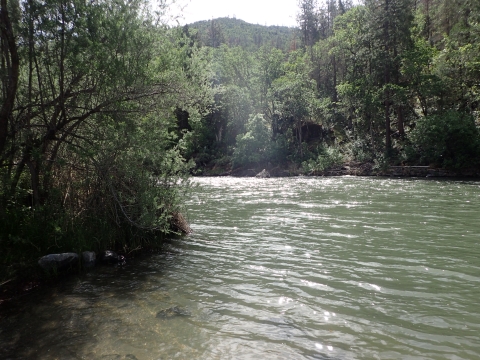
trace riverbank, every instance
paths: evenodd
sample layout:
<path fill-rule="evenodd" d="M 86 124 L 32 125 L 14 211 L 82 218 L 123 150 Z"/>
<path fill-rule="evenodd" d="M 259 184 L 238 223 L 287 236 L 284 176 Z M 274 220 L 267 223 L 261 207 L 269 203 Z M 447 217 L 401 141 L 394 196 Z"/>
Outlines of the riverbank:
<path fill-rule="evenodd" d="M 204 168 L 197 172 L 196 176 L 222 176 L 245 177 L 255 177 L 265 169 L 271 177 L 317 176 L 373 176 L 396 177 L 459 178 L 480 178 L 480 168 L 467 168 L 455 170 L 431 167 L 432 166 L 390 166 L 381 168 L 372 163 L 346 163 L 323 171 L 313 171 L 309 173 L 305 173 L 302 169 L 295 165 L 279 166 L 273 166 L 266 164 L 256 166 L 230 169 L 226 167 L 222 167 Z"/>
<path fill-rule="evenodd" d="M 184 216 L 178 212 L 171 224 L 175 232 L 150 241 L 138 239 L 134 239 L 130 244 L 136 244 L 135 247 L 126 245 L 126 243 L 118 243 L 117 246 L 103 247 L 96 251 L 78 252 L 67 248 L 60 249 L 56 252 L 41 252 L 35 247 L 22 256 L 4 258 L 0 263 L 0 314 L 11 302 L 38 289 L 54 285 L 78 275 L 85 273 L 95 267 L 107 266 L 114 267 L 120 267 L 128 264 L 138 257 L 161 253 L 166 243 L 173 239 L 181 237 L 192 232 Z M 49 264 L 42 266 L 38 261 L 52 255 L 60 255 L 78 255 L 74 261 L 63 264 L 61 259 L 56 265 Z M 94 254 L 88 262 L 85 258 L 84 253 Z M 4 247 L 0 252 L 4 257 L 7 252 Z M 113 253 L 106 258 L 105 253 Z"/>
<path fill-rule="evenodd" d="M 128 241 L 118 242 L 115 246 L 92 244 L 88 248 L 92 249 L 96 248 L 97 251 L 76 251 L 72 248 L 58 248 L 56 252 L 45 252 L 36 247 L 32 247 L 22 255 L 11 256 L 6 259 L 1 259 L 0 266 L 0 306 L 23 295 L 27 294 L 39 287 L 57 282 L 69 277 L 80 273 L 99 265 L 121 266 L 139 256 L 161 252 L 162 247 L 169 239 L 191 233 L 190 227 L 186 218 L 180 213 L 175 213 L 171 220 L 171 231 L 170 235 L 157 236 L 149 240 L 132 238 Z M 8 248 L 0 248 L 6 256 Z M 62 259 L 62 255 L 69 255 L 69 259 Z"/>

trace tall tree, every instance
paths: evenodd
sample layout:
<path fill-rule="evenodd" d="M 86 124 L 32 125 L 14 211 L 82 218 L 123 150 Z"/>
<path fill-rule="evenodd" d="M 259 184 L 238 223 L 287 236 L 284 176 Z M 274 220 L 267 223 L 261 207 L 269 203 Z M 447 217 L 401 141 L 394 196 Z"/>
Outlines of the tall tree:
<path fill-rule="evenodd" d="M 317 0 L 299 0 L 298 4 L 299 8 L 299 12 L 297 18 L 302 36 L 302 45 L 305 47 L 311 47 L 319 39 L 318 20 L 318 7 Z"/>
<path fill-rule="evenodd" d="M 16 97 L 19 77 L 19 67 L 20 63 L 11 18 L 10 18 L 7 0 L 1 0 L 0 5 L 0 47 L 1 67 L 0 72 L 1 80 L 1 95 L 0 99 L 2 104 L 0 110 L 0 160 L 6 144 L 9 120 L 11 119 Z"/>
<path fill-rule="evenodd" d="M 365 0 L 365 4 L 368 14 L 368 23 L 369 35 L 372 39 L 372 43 L 374 46 L 374 67 L 382 70 L 377 73 L 378 85 L 382 87 L 383 91 L 383 97 L 385 140 L 385 147 L 388 154 L 391 152 L 392 145 L 391 138 L 392 114 L 395 113 L 397 118 L 397 128 L 402 137 L 404 135 L 403 112 L 402 104 L 394 101 L 399 89 L 401 76 L 400 71 L 402 60 L 402 56 L 411 46 L 410 30 L 413 19 L 413 2 L 410 0 Z"/>
<path fill-rule="evenodd" d="M 212 47 L 214 48 L 218 48 L 223 43 L 225 43 L 225 38 L 221 27 L 218 22 L 214 21 L 216 20 L 211 20 L 208 32 L 208 37 L 207 44 Z"/>

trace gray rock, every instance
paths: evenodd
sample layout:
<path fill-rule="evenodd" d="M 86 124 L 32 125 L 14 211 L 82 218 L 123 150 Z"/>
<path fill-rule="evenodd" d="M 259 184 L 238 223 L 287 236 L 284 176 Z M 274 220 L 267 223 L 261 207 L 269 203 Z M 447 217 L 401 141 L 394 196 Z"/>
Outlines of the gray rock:
<path fill-rule="evenodd" d="M 261 178 L 269 178 L 270 176 L 269 172 L 264 169 L 254 177 Z"/>
<path fill-rule="evenodd" d="M 65 269 L 77 263 L 79 259 L 78 254 L 74 253 L 64 253 L 60 254 L 50 254 L 43 257 L 39 259 L 38 264 L 45 270 L 54 270 L 52 269 L 60 270 Z"/>
<path fill-rule="evenodd" d="M 191 314 L 188 310 L 177 306 L 175 306 L 170 308 L 161 310 L 157 313 L 156 318 L 167 319 L 179 316 L 190 316 Z"/>
<path fill-rule="evenodd" d="M 101 255 L 101 259 L 102 263 L 107 264 L 124 264 L 125 262 L 125 257 L 120 255 L 119 255 L 113 251 L 107 250 L 108 251 L 104 251 Z"/>
<path fill-rule="evenodd" d="M 96 256 L 95 252 L 86 251 L 82 253 L 82 257 L 83 265 L 86 267 L 91 267 L 95 265 L 96 260 Z"/>

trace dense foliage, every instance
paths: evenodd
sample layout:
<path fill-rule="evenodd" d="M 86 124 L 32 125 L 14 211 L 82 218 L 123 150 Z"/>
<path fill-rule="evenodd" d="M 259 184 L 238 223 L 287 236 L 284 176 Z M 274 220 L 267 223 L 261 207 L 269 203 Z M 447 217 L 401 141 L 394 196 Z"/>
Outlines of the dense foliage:
<path fill-rule="evenodd" d="M 454 169 L 478 166 L 480 157 L 479 139 L 480 73 L 480 3 L 476 1 L 440 0 L 365 0 L 358 4 L 345 0 L 329 0 L 321 3 L 314 0 L 299 0 L 298 27 L 288 46 L 276 46 L 273 42 L 238 44 L 229 40 L 224 19 L 205 22 L 196 30 L 190 30 L 191 37 L 201 46 L 208 47 L 215 73 L 214 82 L 217 86 L 214 106 L 211 113 L 200 122 L 192 139 L 189 155 L 196 159 L 201 169 L 207 167 L 223 172 L 231 166 L 272 166 L 295 167 L 299 172 L 314 173 L 344 163 L 380 163 L 384 165 L 428 165 Z M 259 27 L 235 26 L 236 37 L 244 39 L 250 38 Z M 261 114 L 266 128 L 261 127 L 262 136 L 252 131 L 251 122 L 253 118 L 259 119 Z M 270 150 L 252 152 L 261 144 Z M 236 20 L 228 18 L 231 29 Z"/>
<path fill-rule="evenodd" d="M 180 210 L 191 164 L 183 158 L 182 132 L 178 131 L 177 109 L 190 112 L 192 120 L 204 114 L 211 102 L 210 73 L 202 51 L 191 47 L 180 30 L 162 25 L 162 19 L 149 13 L 147 4 L 140 0 L 95 2 L 54 0 L 46 2 L 29 0 L 23 2 L 2 0 L 1 57 L 0 79 L 2 86 L 1 98 L 0 167 L 0 262 L 26 261 L 46 252 L 97 250 L 122 247 L 126 249 L 152 241 L 171 231 L 172 220 Z"/>

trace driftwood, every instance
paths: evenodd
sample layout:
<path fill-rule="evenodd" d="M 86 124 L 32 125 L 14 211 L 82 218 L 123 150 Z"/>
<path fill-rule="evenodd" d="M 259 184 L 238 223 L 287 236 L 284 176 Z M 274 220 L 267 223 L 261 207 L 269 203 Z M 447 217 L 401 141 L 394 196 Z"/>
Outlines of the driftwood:
<path fill-rule="evenodd" d="M 4 282 L 0 284 L 0 287 L 13 281 L 14 280 L 16 279 L 14 278 L 12 279 L 8 279 L 10 280 L 4 281 Z"/>

